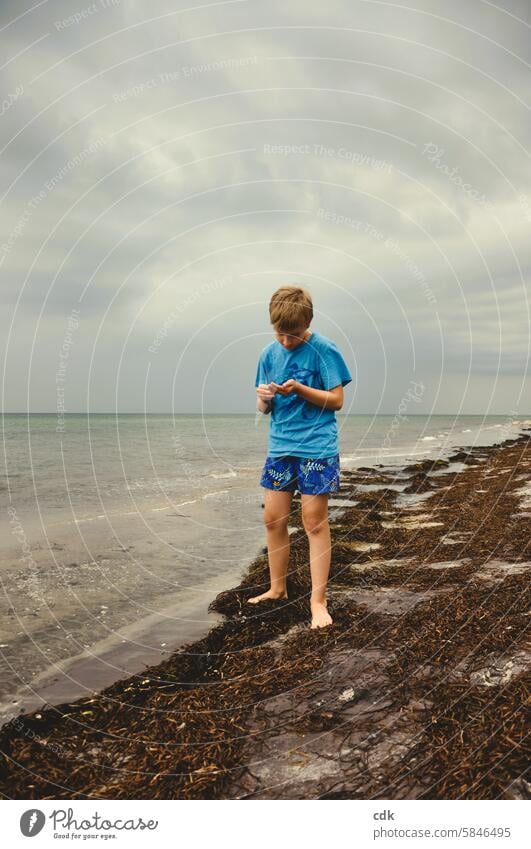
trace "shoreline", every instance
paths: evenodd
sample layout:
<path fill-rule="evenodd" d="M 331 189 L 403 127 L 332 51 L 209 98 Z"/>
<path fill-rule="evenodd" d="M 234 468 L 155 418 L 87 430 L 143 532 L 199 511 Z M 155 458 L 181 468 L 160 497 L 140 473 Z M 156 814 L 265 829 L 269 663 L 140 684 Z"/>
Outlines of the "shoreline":
<path fill-rule="evenodd" d="M 334 625 L 321 631 L 309 629 L 307 544 L 300 520 L 300 497 L 293 499 L 290 571 L 288 603 L 267 603 L 249 613 L 244 601 L 267 581 L 267 555 L 257 555 L 239 586 L 219 594 L 208 609 L 226 618 L 202 639 L 185 645 L 162 663 L 113 684 L 98 695 L 16 717 L 0 730 L 2 757 L 0 788 L 12 798 L 526 798 L 523 704 L 530 655 L 522 639 L 528 624 L 524 607 L 531 556 L 529 546 L 531 429 L 523 427 L 519 436 L 494 445 L 454 449 L 450 458 L 342 471 L 342 490 L 331 500 L 332 558 L 328 597 Z M 489 730 L 482 753 L 494 766 L 486 776 L 465 757 Z"/>
<path fill-rule="evenodd" d="M 26 685 L 21 685 L 11 696 L 0 701 L 0 730 L 14 715 L 14 710 L 24 714 L 36 711 L 45 704 L 55 706 L 100 693 L 107 687 L 141 673 L 164 660 L 166 656 L 190 642 L 205 636 L 222 620 L 222 615 L 205 612 L 204 594 L 199 593 L 196 606 L 185 605 L 180 601 L 168 608 L 144 617 L 128 626 L 120 629 L 120 643 L 115 633 L 74 655 L 57 662 L 45 669 Z M 170 645 L 170 639 L 174 647 L 170 649 L 161 647 Z M 28 692 L 34 688 L 39 692 Z"/>
<path fill-rule="evenodd" d="M 25 518 L 17 511 L 16 517 L 29 553 L 25 562 L 20 559 L 20 540 L 12 533 L 5 534 L 1 573 L 4 592 L 0 633 L 3 662 L 0 674 L 0 726 L 23 705 L 25 713 L 45 701 L 56 703 L 82 697 L 163 660 L 181 646 L 208 633 L 217 618 L 207 612 L 207 606 L 220 590 L 240 580 L 250 561 L 257 555 L 265 543 L 257 494 L 252 504 L 239 505 L 237 501 L 248 492 L 245 482 L 233 491 L 236 504 L 227 503 L 225 494 L 176 510 L 138 512 L 102 530 L 91 522 L 79 537 L 71 520 L 59 528 L 49 526 L 49 539 L 34 532 Z M 205 522 L 215 525 L 225 524 L 214 543 L 205 532 L 201 536 L 198 523 Z M 237 532 L 237 511 L 248 519 L 241 532 Z"/>

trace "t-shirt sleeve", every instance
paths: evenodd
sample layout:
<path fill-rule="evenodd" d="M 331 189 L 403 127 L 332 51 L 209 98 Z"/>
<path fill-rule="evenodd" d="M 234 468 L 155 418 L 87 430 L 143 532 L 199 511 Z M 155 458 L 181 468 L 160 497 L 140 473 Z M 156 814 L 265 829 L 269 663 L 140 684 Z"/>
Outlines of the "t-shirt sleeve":
<path fill-rule="evenodd" d="M 332 389 L 340 384 L 344 386 L 353 381 L 345 360 L 335 344 L 331 343 L 321 350 L 319 360 L 321 377 L 324 389 L 328 390 Z"/>
<path fill-rule="evenodd" d="M 269 383 L 270 379 L 268 374 L 267 363 L 267 355 L 263 350 L 260 355 L 257 367 L 255 382 L 255 387 L 258 387 L 259 384 Z"/>

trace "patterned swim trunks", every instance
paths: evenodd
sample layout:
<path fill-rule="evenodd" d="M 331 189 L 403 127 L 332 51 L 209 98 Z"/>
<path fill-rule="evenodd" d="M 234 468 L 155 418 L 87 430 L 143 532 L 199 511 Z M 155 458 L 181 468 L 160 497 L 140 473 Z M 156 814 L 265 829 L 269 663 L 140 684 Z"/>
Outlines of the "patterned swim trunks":
<path fill-rule="evenodd" d="M 338 491 L 340 484 L 340 461 L 339 454 L 331 457 L 321 459 L 296 457 L 287 455 L 279 457 L 273 457 L 267 456 L 261 476 L 260 485 L 272 490 L 293 492 L 297 490 L 302 494 L 321 494 Z"/>

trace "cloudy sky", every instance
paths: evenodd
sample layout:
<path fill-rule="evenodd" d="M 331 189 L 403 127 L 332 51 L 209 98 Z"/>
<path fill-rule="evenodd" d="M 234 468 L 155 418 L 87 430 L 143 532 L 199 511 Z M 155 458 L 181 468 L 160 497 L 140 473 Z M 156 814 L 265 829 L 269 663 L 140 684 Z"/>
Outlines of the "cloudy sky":
<path fill-rule="evenodd" d="M 0 255 L 2 361 L 2 406 L 5 411 L 55 412 L 62 403 L 69 412 L 254 412 L 256 363 L 260 350 L 273 339 L 267 307 L 272 291 L 286 283 L 307 287 L 315 302 L 314 329 L 336 341 L 355 378 L 347 390 L 345 413 L 393 413 L 413 380 L 424 384 L 423 402 L 415 412 L 496 414 L 531 413 L 529 284 L 531 263 L 531 179 L 530 156 L 531 6 L 529 1 L 423 0 L 410 4 L 379 0 L 230 0 L 223 2 L 120 0 L 1 0 L 2 57 Z"/>

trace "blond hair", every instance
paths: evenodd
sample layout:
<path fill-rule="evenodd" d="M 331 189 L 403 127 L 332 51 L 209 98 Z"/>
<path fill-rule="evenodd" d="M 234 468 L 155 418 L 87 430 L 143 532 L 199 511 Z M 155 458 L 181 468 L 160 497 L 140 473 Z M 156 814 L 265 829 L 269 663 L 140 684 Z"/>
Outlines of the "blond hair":
<path fill-rule="evenodd" d="M 298 328 L 302 324 L 309 326 L 313 318 L 313 304 L 309 292 L 302 288 L 291 286 L 283 286 L 276 290 L 269 303 L 269 311 L 271 324 L 279 329 L 287 331 Z"/>

